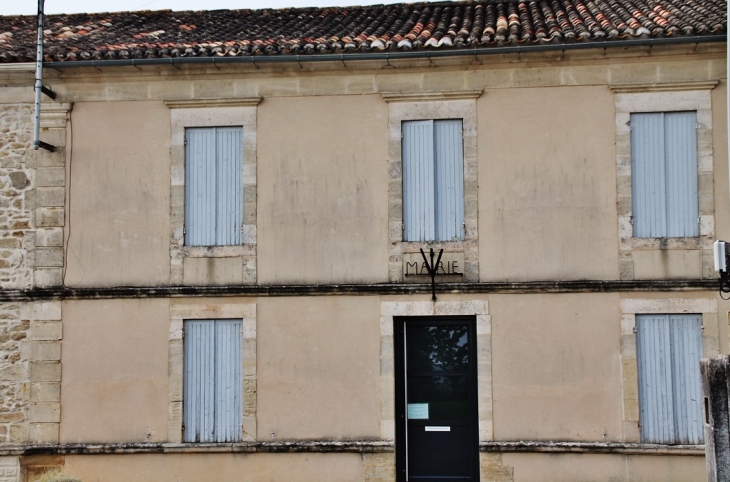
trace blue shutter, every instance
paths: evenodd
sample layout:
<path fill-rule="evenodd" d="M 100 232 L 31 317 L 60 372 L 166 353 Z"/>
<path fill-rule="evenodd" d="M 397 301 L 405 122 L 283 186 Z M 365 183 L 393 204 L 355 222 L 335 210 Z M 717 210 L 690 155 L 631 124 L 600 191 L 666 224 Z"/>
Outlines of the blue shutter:
<path fill-rule="evenodd" d="M 185 205 L 185 244 L 192 246 L 211 246 L 216 244 L 216 190 L 217 186 L 216 173 L 216 134 L 214 128 L 190 128 L 185 131 L 186 140 Z"/>
<path fill-rule="evenodd" d="M 242 392 L 242 363 L 241 320 L 185 320 L 183 417 L 184 429 L 183 442 L 233 442 L 241 440 Z"/>
<path fill-rule="evenodd" d="M 671 334 L 667 315 L 636 315 L 637 339 L 637 356 L 641 434 L 641 442 L 652 443 L 673 443 L 675 439 L 675 427 L 673 409 L 672 373 L 671 350 Z"/>
<path fill-rule="evenodd" d="M 698 216 L 696 112 L 631 114 L 632 182 L 632 193 L 634 237 L 694 237 L 699 235 Z"/>
<path fill-rule="evenodd" d="M 435 239 L 439 241 L 464 240 L 464 200 L 462 120 L 439 120 L 434 122 L 436 179 L 436 212 L 435 216 L 436 234 Z"/>
<path fill-rule="evenodd" d="M 195 321 L 185 321 L 184 328 L 185 332 L 184 347 L 184 390 L 183 415 L 184 431 L 183 442 L 210 442 L 214 440 L 215 390 L 215 369 L 214 362 L 215 340 L 215 324 L 209 320 L 197 320 Z"/>
<path fill-rule="evenodd" d="M 215 327 L 216 340 L 215 345 L 215 379 L 216 391 L 215 442 L 233 442 L 241 440 L 242 392 L 242 375 L 241 371 L 242 361 L 241 320 L 216 320 Z"/>
<path fill-rule="evenodd" d="M 640 414 L 642 443 L 668 443 L 701 444 L 703 439 L 701 380 L 699 368 L 699 361 L 702 355 L 701 314 L 666 315 L 636 315 Z"/>
<path fill-rule="evenodd" d="M 432 120 L 412 121 L 402 123 L 403 197 L 404 241 L 430 241 L 435 239 L 435 190 L 434 177 L 435 173 L 434 162 L 434 124 Z"/>
<path fill-rule="evenodd" d="M 701 314 L 683 314 L 670 316 L 672 351 L 673 396 L 674 404 L 676 443 L 687 444 L 703 444 L 702 393 L 699 364 L 703 351 L 702 345 Z"/>
<path fill-rule="evenodd" d="M 237 245 L 241 244 L 243 216 L 243 187 L 242 176 L 243 164 L 242 141 L 242 129 L 238 127 L 216 129 L 217 151 L 217 170 L 218 174 L 217 187 L 217 207 L 215 245 Z"/>
<path fill-rule="evenodd" d="M 664 114 L 666 151 L 667 237 L 695 237 L 699 235 L 698 214 L 698 199 L 696 117 L 696 112 L 675 112 Z"/>
<path fill-rule="evenodd" d="M 634 237 L 666 237 L 666 194 L 665 149 L 663 118 L 663 113 L 631 114 L 632 188 L 633 221 Z"/>
<path fill-rule="evenodd" d="M 241 244 L 243 216 L 243 193 L 242 172 L 243 166 L 242 127 L 229 128 L 186 128 L 185 231 L 185 244 L 191 246 L 235 245 Z"/>

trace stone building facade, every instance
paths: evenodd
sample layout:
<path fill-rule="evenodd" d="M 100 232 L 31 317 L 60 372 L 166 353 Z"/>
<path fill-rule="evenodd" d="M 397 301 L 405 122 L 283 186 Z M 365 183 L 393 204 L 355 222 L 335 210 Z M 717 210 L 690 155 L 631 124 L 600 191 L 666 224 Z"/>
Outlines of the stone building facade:
<path fill-rule="evenodd" d="M 703 357 L 730 352 L 729 303 L 718 295 L 711 265 L 711 241 L 730 237 L 725 24 L 715 17 L 715 2 L 704 1 L 703 28 L 672 40 L 682 16 L 671 10 L 666 28 L 650 40 L 632 22 L 622 37 L 602 24 L 611 43 L 585 47 L 566 32 L 547 47 L 526 24 L 521 26 L 532 49 L 515 44 L 516 20 L 536 2 L 455 2 L 463 26 L 427 39 L 438 28 L 378 44 L 387 32 L 356 40 L 369 48 L 349 53 L 350 38 L 279 45 L 279 54 L 255 43 L 194 47 L 196 55 L 154 47 L 141 54 L 116 26 L 141 14 L 120 13 L 74 19 L 50 17 L 45 81 L 58 97 L 41 103 L 41 138 L 56 150 L 32 150 L 33 70 L 19 48 L 5 47 L 32 23 L 23 18 L 0 19 L 0 167 L 0 482 L 30 482 L 46 468 L 58 468 L 89 481 L 316 480 L 379 482 L 401 480 L 408 423 L 423 416 L 424 405 L 404 399 L 406 330 L 424 323 L 464 323 L 472 340 L 471 365 L 473 481 L 577 480 L 705 480 L 703 444 L 656 440 L 645 430 L 647 396 L 640 391 L 644 351 L 637 328 L 649 317 L 692 318 Z M 697 235 L 682 237 L 634 236 L 635 179 L 632 115 L 691 111 L 696 117 Z M 440 120 L 459 120 L 463 209 L 462 238 L 415 240 L 406 236 L 408 148 L 404 125 L 433 125 Z M 191 219 L 190 131 L 240 128 L 240 199 L 240 241 L 230 245 L 193 245 L 186 241 Z M 235 345 L 238 397 L 233 440 L 211 441 L 191 434 L 192 364 L 194 324 L 233 322 L 241 342 Z M 278 16 L 316 23 L 346 11 L 357 19 L 419 18 L 454 12 L 446 5 L 278 11 Z M 193 33 L 211 13 L 161 13 L 143 20 L 161 39 L 171 27 Z M 463 17 L 495 11 L 483 26 L 485 39 L 465 48 Z M 447 268 L 432 280 L 420 270 L 421 251 L 442 251 Z M 589 13 L 563 12 L 579 33 L 585 19 L 585 42 L 598 41 Z M 89 31 L 109 43 L 87 52 Z M 593 10 L 617 8 L 597 1 Z"/>

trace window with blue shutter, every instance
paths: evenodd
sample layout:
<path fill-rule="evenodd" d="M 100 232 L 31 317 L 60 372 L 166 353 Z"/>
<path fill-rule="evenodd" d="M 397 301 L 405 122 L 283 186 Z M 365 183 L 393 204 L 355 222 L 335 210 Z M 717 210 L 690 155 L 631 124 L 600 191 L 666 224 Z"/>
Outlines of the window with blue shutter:
<path fill-rule="evenodd" d="M 185 320 L 184 325 L 184 345 L 183 442 L 235 442 L 241 440 L 242 394 L 242 320 Z"/>
<path fill-rule="evenodd" d="M 631 113 L 632 198 L 634 238 L 694 237 L 699 236 L 696 112 L 670 112 L 666 113 Z"/>
<path fill-rule="evenodd" d="M 702 341 L 702 319 L 700 314 L 654 314 L 636 316 L 637 342 L 637 355 L 641 440 L 646 443 L 687 444 L 703 444 L 702 394 L 699 361 L 703 354 Z"/>
<path fill-rule="evenodd" d="M 243 168 L 242 127 L 215 127 L 211 128 L 186 128 L 185 133 L 185 246 L 207 246 L 240 245 L 242 238 L 243 210 L 243 191 L 242 172 Z"/>
<path fill-rule="evenodd" d="M 402 122 L 403 202 L 404 241 L 451 241 L 464 239 L 464 190 L 462 120 L 430 120 Z"/>

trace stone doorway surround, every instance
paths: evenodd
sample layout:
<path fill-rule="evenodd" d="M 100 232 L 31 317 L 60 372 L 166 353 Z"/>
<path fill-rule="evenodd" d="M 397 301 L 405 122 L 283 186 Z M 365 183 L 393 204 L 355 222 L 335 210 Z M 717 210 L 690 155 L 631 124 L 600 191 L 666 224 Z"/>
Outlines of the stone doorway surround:
<path fill-rule="evenodd" d="M 393 319 L 397 316 L 449 316 L 464 315 L 476 317 L 477 352 L 477 381 L 479 438 L 480 444 L 494 439 L 493 424 L 491 345 L 491 319 L 487 299 L 443 301 L 381 301 L 380 324 L 380 395 L 381 417 L 381 439 L 395 442 L 395 385 L 393 339 L 394 328 Z M 366 482 L 395 481 L 395 453 L 391 452 L 365 456 Z M 487 453 L 482 452 L 480 456 L 480 470 L 482 480 L 512 481 L 513 468 L 503 466 L 501 462 L 501 454 Z"/>

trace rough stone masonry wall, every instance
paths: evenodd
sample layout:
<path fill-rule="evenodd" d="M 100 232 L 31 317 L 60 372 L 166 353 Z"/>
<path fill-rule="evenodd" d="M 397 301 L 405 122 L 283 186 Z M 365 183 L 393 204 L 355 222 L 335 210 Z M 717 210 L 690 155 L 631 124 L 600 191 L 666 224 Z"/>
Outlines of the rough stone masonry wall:
<path fill-rule="evenodd" d="M 0 307 L 0 444 L 12 444 L 24 442 L 27 437 L 27 421 L 29 410 L 30 385 L 27 372 L 28 368 L 27 363 L 23 358 L 22 349 L 23 343 L 28 337 L 30 322 L 22 320 L 23 316 L 22 312 L 24 308 L 21 303 L 2 303 Z"/>
<path fill-rule="evenodd" d="M 0 107 L 0 289 L 19 289 L 30 288 L 33 282 L 34 246 L 34 236 L 32 230 L 32 186 L 33 173 L 27 164 L 31 152 L 33 112 L 32 105 L 4 105 Z"/>
<path fill-rule="evenodd" d="M 62 284 L 63 256 L 63 231 L 65 212 L 65 169 L 66 123 L 71 104 L 50 103 L 42 105 L 41 116 L 41 139 L 57 148 L 54 152 L 32 149 L 33 106 L 29 104 L 0 104 L 0 289 L 26 289 L 34 287 L 58 286 Z"/>
<path fill-rule="evenodd" d="M 63 230 L 65 214 L 65 167 L 66 123 L 70 109 L 70 104 L 51 103 L 43 106 L 41 117 L 41 139 L 57 147 L 55 152 L 32 150 L 33 106 L 26 104 L 0 104 L 0 290 L 21 290 L 62 285 L 63 255 Z M 0 445 L 52 442 L 58 442 L 60 415 L 61 340 L 62 330 L 60 302 L 8 303 L 0 303 Z M 20 475 L 18 457 L 0 457 L 0 482 L 18 482 Z"/>

